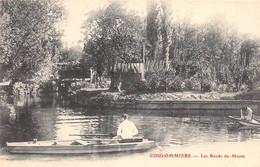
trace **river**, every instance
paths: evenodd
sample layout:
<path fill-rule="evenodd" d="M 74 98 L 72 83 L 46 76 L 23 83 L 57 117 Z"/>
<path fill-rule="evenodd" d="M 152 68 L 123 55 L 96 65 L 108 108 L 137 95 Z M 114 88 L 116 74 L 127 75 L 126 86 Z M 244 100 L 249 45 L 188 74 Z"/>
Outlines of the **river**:
<path fill-rule="evenodd" d="M 6 166 L 15 164 L 34 165 L 41 163 L 48 163 L 49 166 L 61 165 L 71 163 L 76 163 L 83 166 L 87 164 L 91 166 L 121 166 L 130 166 L 132 162 L 136 166 L 151 166 L 163 163 L 170 166 L 172 162 L 177 163 L 181 163 L 188 166 L 194 163 L 199 163 L 206 166 L 208 163 L 215 162 L 210 166 L 233 163 L 239 166 L 242 162 L 259 163 L 260 155 L 259 147 L 260 143 L 260 130 L 256 129 L 243 129 L 239 128 L 227 118 L 223 116 L 211 116 L 207 115 L 201 116 L 192 115 L 188 116 L 170 116 L 147 111 L 100 110 L 90 109 L 82 107 L 70 107 L 64 102 L 59 102 L 55 99 L 51 98 L 42 99 L 38 98 L 33 99 L 27 98 L 15 100 L 15 109 L 12 112 L 0 111 L 0 132 L 1 148 L 0 163 L 3 162 Z M 147 138 L 156 142 L 156 147 L 146 152 L 119 154 L 112 154 L 67 156 L 33 155 L 14 155 L 7 153 L 3 144 L 7 141 L 29 141 L 34 139 L 43 140 L 59 140 L 76 139 L 83 138 L 78 134 L 115 134 L 116 128 L 120 122 L 120 115 L 125 112 L 129 115 L 129 119 L 135 123 L 139 132 L 139 136 Z M 164 157 L 164 155 L 168 156 L 170 154 L 184 154 L 191 157 L 178 157 L 172 158 Z M 237 158 L 223 157 L 226 155 L 232 156 L 234 154 L 242 156 Z M 209 154 L 222 155 L 216 159 Z"/>

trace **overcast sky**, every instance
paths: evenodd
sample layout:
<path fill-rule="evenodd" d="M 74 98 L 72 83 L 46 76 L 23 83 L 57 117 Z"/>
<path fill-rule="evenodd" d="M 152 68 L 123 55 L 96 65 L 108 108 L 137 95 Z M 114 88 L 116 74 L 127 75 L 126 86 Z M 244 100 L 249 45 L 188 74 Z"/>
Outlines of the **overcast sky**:
<path fill-rule="evenodd" d="M 225 0 L 212 1 L 206 0 L 202 1 L 182 0 L 171 0 L 173 11 L 176 17 L 181 18 L 188 15 L 191 17 L 192 22 L 197 23 L 203 23 L 208 18 L 213 15 L 220 14 L 224 15 L 229 22 L 234 25 L 238 32 L 243 33 L 248 33 L 260 37 L 260 0 L 251 1 L 241 0 L 240 1 L 236 0 L 225 1 Z M 69 47 L 78 45 L 78 41 L 83 38 L 81 26 L 82 26 L 84 19 L 86 19 L 85 14 L 92 10 L 100 8 L 107 5 L 109 0 L 63 0 L 64 6 L 67 11 L 68 17 L 65 24 L 63 41 Z M 123 0 L 126 2 L 128 9 L 136 10 L 137 14 L 144 15 L 146 14 L 146 0 Z M 82 42 L 80 45 L 82 46 Z"/>

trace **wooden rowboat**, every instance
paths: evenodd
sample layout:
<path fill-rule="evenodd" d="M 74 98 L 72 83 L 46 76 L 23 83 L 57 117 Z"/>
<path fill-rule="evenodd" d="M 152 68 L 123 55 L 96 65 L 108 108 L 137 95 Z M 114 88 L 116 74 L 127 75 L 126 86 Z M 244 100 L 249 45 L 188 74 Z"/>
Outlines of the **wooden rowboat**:
<path fill-rule="evenodd" d="M 240 124 L 244 126 L 253 127 L 260 128 L 260 122 L 256 121 L 258 120 L 252 119 L 252 121 L 244 120 L 240 119 L 240 117 L 231 116 L 227 116 L 234 121 L 239 123 Z"/>
<path fill-rule="evenodd" d="M 78 140 L 56 141 L 41 141 L 19 142 L 8 142 L 6 143 L 8 151 L 11 153 L 32 154 L 82 154 L 101 153 L 116 152 L 135 151 L 148 150 L 154 146 L 154 142 L 146 139 L 120 139 L 122 140 L 116 139 L 85 139 L 83 140 Z"/>

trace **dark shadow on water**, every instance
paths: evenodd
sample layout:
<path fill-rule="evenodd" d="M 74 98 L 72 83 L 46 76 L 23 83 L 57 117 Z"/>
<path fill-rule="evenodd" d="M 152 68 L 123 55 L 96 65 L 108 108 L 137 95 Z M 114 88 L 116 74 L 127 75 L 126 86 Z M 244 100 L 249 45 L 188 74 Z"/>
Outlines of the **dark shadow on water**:
<path fill-rule="evenodd" d="M 256 127 L 244 126 L 239 124 L 235 124 L 229 127 L 228 128 L 228 132 L 231 133 L 243 131 L 248 130 L 253 131 L 251 132 L 255 133 L 259 134 L 260 130 L 260 128 Z"/>

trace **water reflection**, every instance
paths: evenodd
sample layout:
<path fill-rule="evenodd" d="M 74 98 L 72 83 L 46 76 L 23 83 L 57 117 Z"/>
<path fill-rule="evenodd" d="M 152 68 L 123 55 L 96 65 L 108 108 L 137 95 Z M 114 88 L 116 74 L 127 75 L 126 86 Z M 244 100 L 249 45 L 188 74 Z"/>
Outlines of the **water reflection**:
<path fill-rule="evenodd" d="M 2 146 L 7 141 L 27 141 L 36 138 L 39 140 L 62 140 L 83 138 L 82 134 L 116 134 L 116 128 L 120 122 L 120 116 L 124 111 L 110 110 L 103 111 L 95 110 L 91 110 L 83 108 L 73 108 L 63 107 L 54 99 L 48 99 L 45 101 L 40 101 L 40 100 L 25 102 L 23 106 L 19 105 L 15 107 L 15 117 L 13 113 L 2 111 L 0 113 L 0 137 Z M 156 141 L 157 145 L 164 147 L 171 145 L 193 145 L 217 142 L 237 142 L 255 140 L 260 138 L 259 129 L 245 129 L 232 124 L 229 119 L 222 116 L 217 117 L 209 116 L 164 116 L 160 114 L 149 114 L 149 112 L 135 111 L 128 111 L 129 119 L 135 123 L 139 131 L 139 136 L 141 136 Z"/>

